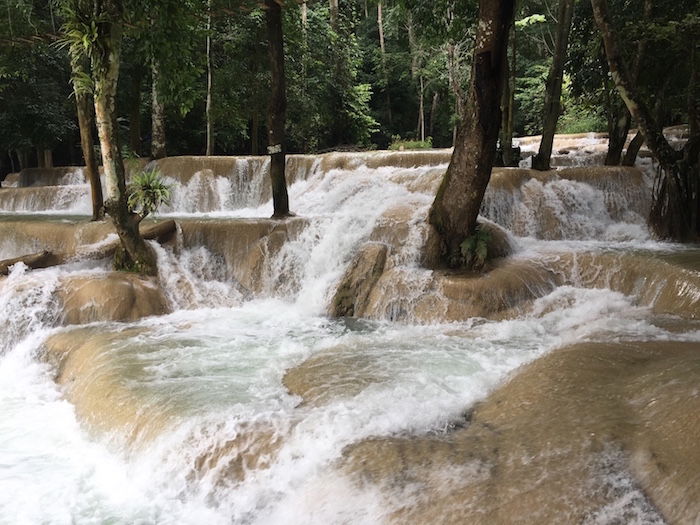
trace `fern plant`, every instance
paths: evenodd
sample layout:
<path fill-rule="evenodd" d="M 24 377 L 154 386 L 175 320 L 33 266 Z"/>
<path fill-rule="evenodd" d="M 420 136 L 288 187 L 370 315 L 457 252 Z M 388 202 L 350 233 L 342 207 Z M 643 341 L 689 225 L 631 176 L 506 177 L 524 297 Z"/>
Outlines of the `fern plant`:
<path fill-rule="evenodd" d="M 145 170 L 133 176 L 130 184 L 128 188 L 128 204 L 130 211 L 137 214 L 142 219 L 157 210 L 159 206 L 169 204 L 171 194 L 170 187 L 164 183 L 160 173 L 156 168 L 149 170 Z"/>
<path fill-rule="evenodd" d="M 490 232 L 477 226 L 475 233 L 464 240 L 460 245 L 460 249 L 462 257 L 462 262 L 465 267 L 476 270 L 483 268 L 488 256 L 488 246 L 490 239 Z"/>

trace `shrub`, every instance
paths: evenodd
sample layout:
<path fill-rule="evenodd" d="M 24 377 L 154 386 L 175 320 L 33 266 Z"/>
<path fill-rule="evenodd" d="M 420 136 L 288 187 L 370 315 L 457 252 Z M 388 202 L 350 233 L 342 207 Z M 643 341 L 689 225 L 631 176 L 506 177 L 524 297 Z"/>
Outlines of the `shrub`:
<path fill-rule="evenodd" d="M 168 205 L 171 193 L 169 187 L 164 183 L 160 173 L 156 168 L 149 170 L 145 170 L 133 176 L 130 184 L 128 188 L 128 204 L 130 211 L 139 215 L 143 218 L 152 213 L 162 204 Z"/>
<path fill-rule="evenodd" d="M 397 150 L 426 149 L 432 149 L 432 137 L 427 137 L 426 141 L 414 140 L 404 140 L 398 135 L 392 136 L 392 141 L 389 146 L 389 150 Z"/>

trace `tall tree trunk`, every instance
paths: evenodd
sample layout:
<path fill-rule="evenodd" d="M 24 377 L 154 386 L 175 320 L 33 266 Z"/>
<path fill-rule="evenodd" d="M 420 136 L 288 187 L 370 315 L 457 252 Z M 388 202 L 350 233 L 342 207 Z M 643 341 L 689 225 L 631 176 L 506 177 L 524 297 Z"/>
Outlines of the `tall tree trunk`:
<path fill-rule="evenodd" d="M 508 36 L 514 13 L 514 0 L 479 0 L 479 21 L 476 38 L 468 103 L 468 115 L 463 119 L 449 166 L 438 190 L 429 215 L 429 221 L 441 235 L 448 263 L 454 266 L 460 262 L 460 244 L 476 230 L 478 213 L 489 181 L 495 155 L 500 121 L 500 102 L 505 70 L 503 64 L 507 52 Z"/>
<path fill-rule="evenodd" d="M 45 164 L 44 148 L 38 145 L 35 149 L 36 156 L 37 160 L 37 167 L 40 168 L 44 168 L 48 167 Z"/>
<path fill-rule="evenodd" d="M 102 188 L 97 161 L 94 149 L 93 128 L 95 124 L 94 109 L 92 95 L 86 90 L 81 87 L 79 79 L 84 77 L 88 74 L 86 65 L 81 58 L 71 56 L 71 69 L 80 135 L 81 147 L 85 164 L 86 176 L 91 188 L 92 212 L 92 220 L 95 221 L 104 219 L 104 208 Z"/>
<path fill-rule="evenodd" d="M 501 122 L 500 141 L 504 166 L 513 166 L 518 160 L 514 158 L 513 151 L 514 115 L 514 98 L 515 92 L 516 62 L 516 42 L 515 27 L 514 23 L 510 30 L 511 48 L 511 57 L 506 56 L 504 65 L 506 72 L 506 81 L 504 81 L 501 103 L 502 120 Z"/>
<path fill-rule="evenodd" d="M 124 249 L 120 264 L 115 258 L 115 265 L 119 269 L 128 269 L 151 275 L 157 274 L 155 254 L 145 243 L 139 232 L 139 220 L 128 209 L 124 166 L 119 145 L 118 125 L 115 107 L 121 48 L 121 4 L 112 0 L 105 0 L 101 6 L 106 12 L 103 16 L 109 20 L 98 24 L 97 41 L 102 52 L 94 54 L 92 58 L 92 69 L 94 84 L 95 113 L 101 148 L 106 184 L 106 194 L 105 209 L 112 219 L 116 230 Z"/>
<path fill-rule="evenodd" d="M 131 81 L 131 100 L 129 114 L 129 143 L 131 151 L 136 155 L 141 156 L 141 89 L 143 77 L 143 67 L 138 66 L 134 71 Z"/>
<path fill-rule="evenodd" d="M 273 200 L 273 218 L 282 218 L 290 215 L 285 173 L 286 152 L 285 137 L 286 111 L 286 83 L 284 63 L 284 48 L 281 9 L 280 5 L 274 0 L 265 0 L 269 59 L 271 74 L 271 86 L 267 117 L 268 139 L 268 153 L 271 157 L 270 170 Z"/>
<path fill-rule="evenodd" d="M 446 46 L 447 62 L 447 71 L 449 83 L 455 100 L 455 113 L 458 119 L 462 119 L 465 113 L 464 101 L 465 97 L 459 80 L 458 67 L 458 56 L 457 47 L 452 41 Z M 459 121 L 453 126 L 453 146 L 456 145 Z"/>
<path fill-rule="evenodd" d="M 425 141 L 425 115 L 424 92 L 425 88 L 423 75 L 420 75 L 419 84 L 419 109 L 418 122 L 417 135 L 421 141 Z"/>
<path fill-rule="evenodd" d="M 639 152 L 641 148 L 644 143 L 644 136 L 639 130 L 637 132 L 629 144 L 622 160 L 621 165 L 626 166 L 634 166 Z"/>
<path fill-rule="evenodd" d="M 165 108 L 161 93 L 160 66 L 156 58 L 154 56 L 151 61 L 152 85 L 152 103 L 151 107 L 152 127 L 151 156 L 154 159 L 159 159 L 166 156 L 165 112 Z"/>
<path fill-rule="evenodd" d="M 662 128 L 639 95 L 623 63 L 616 37 L 609 18 L 606 0 L 591 0 L 594 16 L 603 38 L 610 71 L 619 93 L 644 136 L 647 144 L 659 163 L 660 167 L 655 186 L 649 223 L 658 236 L 682 241 L 695 240 L 700 236 L 700 225 L 698 221 L 700 206 L 700 190 L 698 182 L 700 175 L 698 152 L 698 141 L 691 138 L 682 152 L 675 151 L 664 137 Z"/>
<path fill-rule="evenodd" d="M 329 4 L 330 12 L 330 19 L 331 27 L 336 31 L 338 30 L 339 10 L 339 0 L 330 0 L 330 6 Z"/>
<path fill-rule="evenodd" d="M 554 136 L 561 108 L 561 94 L 563 79 L 563 72 L 567 51 L 569 34 L 573 15 L 574 0 L 559 0 L 558 21 L 553 60 L 549 72 L 546 85 L 543 119 L 543 131 L 538 153 L 533 158 L 532 165 L 534 169 L 543 170 L 549 170 Z"/>
<path fill-rule="evenodd" d="M 433 95 L 431 106 L 430 116 L 429 123 L 429 136 L 434 137 L 434 132 L 435 120 L 437 112 L 439 100 L 439 94 L 436 90 Z"/>
<path fill-rule="evenodd" d="M 207 82 L 206 111 L 206 155 L 210 157 L 213 153 L 213 132 L 212 109 L 212 59 L 211 54 L 212 32 L 212 0 L 208 0 L 207 34 L 206 41 Z"/>
<path fill-rule="evenodd" d="M 700 118 L 698 105 L 700 99 L 698 91 L 698 85 L 700 81 L 698 77 L 698 61 L 700 53 L 697 48 L 698 44 L 697 38 L 691 36 L 690 41 L 690 60 L 691 64 L 687 96 L 689 136 L 694 137 L 700 134 Z"/>
<path fill-rule="evenodd" d="M 383 23 L 383 13 L 382 2 L 380 0 L 377 5 L 377 22 L 379 35 L 380 51 L 384 84 L 385 84 L 384 88 L 386 96 L 388 119 L 389 126 L 391 129 L 393 118 L 391 104 L 391 99 L 389 89 L 389 84 L 386 51 L 385 37 Z"/>
<path fill-rule="evenodd" d="M 615 101 L 615 110 L 611 116 L 608 123 L 608 147 L 604 164 L 610 166 L 620 165 L 622 152 L 626 143 L 631 123 L 631 116 L 625 105 Z"/>
<path fill-rule="evenodd" d="M 259 146 L 260 140 L 259 136 L 260 128 L 260 120 L 259 115 L 257 109 L 253 111 L 251 117 L 251 155 L 259 155 Z"/>
<path fill-rule="evenodd" d="M 616 165 L 621 164 L 633 166 L 637 155 L 643 143 L 643 139 L 638 132 L 632 140 L 623 160 L 620 160 L 632 120 L 632 116 L 622 99 L 618 95 L 619 101 L 614 104 L 616 111 L 614 116 L 609 122 L 609 145 L 605 161 L 605 165 Z M 631 72 L 631 83 L 637 84 L 646 52 L 647 39 L 643 37 L 638 42 L 633 68 Z M 653 5 L 652 0 L 644 0 L 643 10 L 645 19 L 651 19 Z"/>

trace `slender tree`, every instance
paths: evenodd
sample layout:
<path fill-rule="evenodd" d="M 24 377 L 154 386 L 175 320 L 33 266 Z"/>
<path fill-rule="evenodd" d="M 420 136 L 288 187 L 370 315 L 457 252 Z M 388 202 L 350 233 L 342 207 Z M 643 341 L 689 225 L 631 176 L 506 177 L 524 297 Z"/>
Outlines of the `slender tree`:
<path fill-rule="evenodd" d="M 674 150 L 664 136 L 662 127 L 642 99 L 637 88 L 632 81 L 621 55 L 616 34 L 610 19 L 606 0 L 591 0 L 595 19 L 603 38 L 609 69 L 618 91 L 643 134 L 646 142 L 659 163 L 659 173 L 657 177 L 649 221 L 650 225 L 660 237 L 682 241 L 697 240 L 700 235 L 700 136 L 694 123 L 690 126 L 694 131 L 682 151 Z M 687 93 L 694 93 L 697 66 L 694 48 L 690 56 L 690 82 Z M 689 108 L 689 118 L 693 118 L 692 112 Z M 694 95 L 689 97 L 695 102 Z"/>
<path fill-rule="evenodd" d="M 557 28 L 554 53 L 546 84 L 545 99 L 543 117 L 543 130 L 538 153 L 533 157 L 532 164 L 533 168 L 540 170 L 549 170 L 554 136 L 561 109 L 561 93 L 563 81 L 564 63 L 566 58 L 569 34 L 574 11 L 574 0 L 559 0 Z"/>
<path fill-rule="evenodd" d="M 504 63 L 508 46 L 508 36 L 514 13 L 514 0 L 479 0 L 479 19 L 474 50 L 472 71 L 467 106 L 467 115 L 462 120 L 457 136 L 457 140 L 449 166 L 438 190 L 429 215 L 429 221 L 441 235 L 448 263 L 453 266 L 458 265 L 460 258 L 460 245 L 469 237 L 475 234 L 478 214 L 489 179 L 495 156 L 500 120 L 500 100 L 505 74 Z"/>
<path fill-rule="evenodd" d="M 85 164 L 85 170 L 91 190 L 92 210 L 92 221 L 104 219 L 104 208 L 102 188 L 97 162 L 94 149 L 93 128 L 95 126 L 94 107 L 90 90 L 91 86 L 85 62 L 87 58 L 77 46 L 72 49 L 70 60 L 73 86 L 77 112 L 81 143 L 81 147 Z"/>
<path fill-rule="evenodd" d="M 268 50 L 271 74 L 271 85 L 267 116 L 268 140 L 268 153 L 271 157 L 270 166 L 270 172 L 273 200 L 273 218 L 279 218 L 290 216 L 285 171 L 286 154 L 285 137 L 286 111 L 287 104 L 286 97 L 286 86 L 284 60 L 284 48 L 281 7 L 276 0 L 265 0 L 268 41 Z"/>
<path fill-rule="evenodd" d="M 157 57 L 153 56 L 151 60 L 151 77 L 152 81 L 151 90 L 151 155 L 152 159 L 159 159 L 166 156 L 165 107 L 162 90 L 162 85 L 160 64 Z"/>
<path fill-rule="evenodd" d="M 129 209 L 124 167 L 119 144 L 119 131 L 116 110 L 116 96 L 119 73 L 124 9 L 120 0 L 64 0 L 63 8 L 66 16 L 65 37 L 73 46 L 81 47 L 90 60 L 96 120 L 101 149 L 106 188 L 105 210 L 111 217 L 122 245 L 115 263 L 116 269 L 128 269 L 153 276 L 157 271 L 155 254 L 144 241 L 139 231 L 140 216 Z"/>
<path fill-rule="evenodd" d="M 210 157 L 213 153 L 213 131 L 212 108 L 212 74 L 213 70 L 211 53 L 212 41 L 212 0 L 208 0 L 207 7 L 207 25 L 206 48 L 207 76 L 206 114 L 206 155 Z"/>

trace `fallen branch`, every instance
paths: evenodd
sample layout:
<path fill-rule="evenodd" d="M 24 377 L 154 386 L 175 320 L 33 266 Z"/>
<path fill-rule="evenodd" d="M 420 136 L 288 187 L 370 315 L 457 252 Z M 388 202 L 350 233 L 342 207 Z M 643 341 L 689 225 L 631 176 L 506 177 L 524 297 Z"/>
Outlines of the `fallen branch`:
<path fill-rule="evenodd" d="M 112 256 L 121 242 L 117 239 L 111 242 L 95 247 L 83 246 L 77 248 L 74 254 L 46 251 L 0 261 L 0 275 L 8 275 L 11 267 L 16 264 L 23 263 L 30 269 L 38 269 L 56 266 L 73 260 L 86 259 L 100 259 Z M 169 242 L 176 230 L 176 224 L 174 220 L 167 220 L 144 229 L 141 233 L 144 240 L 156 240 L 160 243 Z"/>

